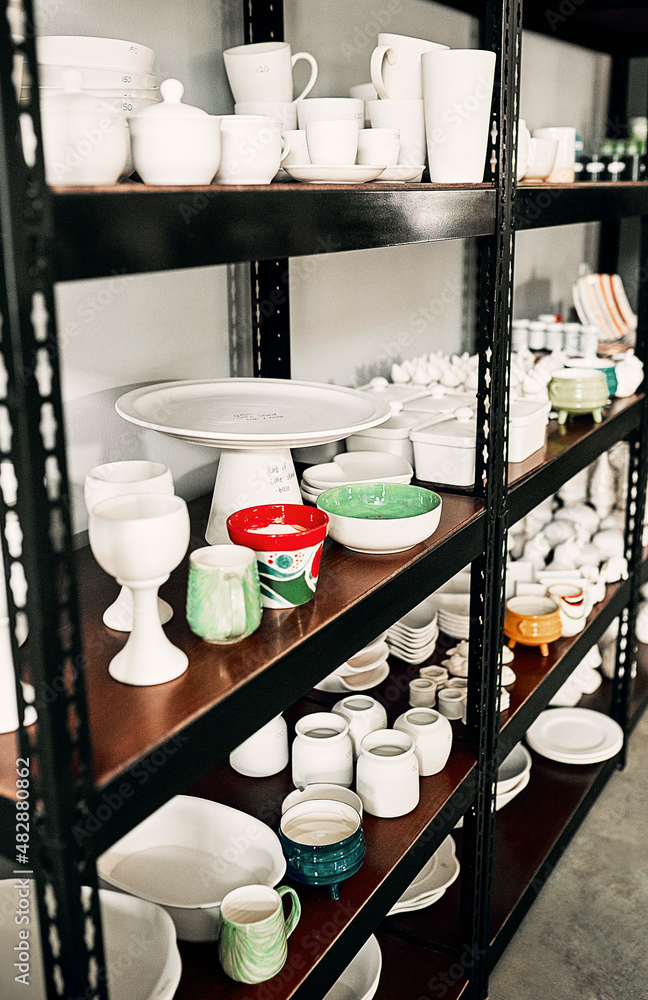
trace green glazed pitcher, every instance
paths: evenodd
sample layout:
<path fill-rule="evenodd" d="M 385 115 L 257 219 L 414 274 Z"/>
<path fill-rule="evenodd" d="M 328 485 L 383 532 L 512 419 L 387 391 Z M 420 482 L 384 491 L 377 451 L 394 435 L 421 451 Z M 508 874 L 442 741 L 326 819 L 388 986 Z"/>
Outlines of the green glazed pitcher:
<path fill-rule="evenodd" d="M 272 978 L 283 968 L 287 958 L 287 940 L 299 921 L 301 913 L 300 901 L 295 891 L 288 886 L 281 886 L 277 889 L 261 885 L 248 885 L 237 888 L 226 895 L 221 904 L 222 923 L 219 941 L 219 959 L 224 970 L 231 979 L 250 984 L 263 982 Z M 292 907 L 289 917 L 284 916 L 282 898 L 285 894 L 292 897 Z"/>

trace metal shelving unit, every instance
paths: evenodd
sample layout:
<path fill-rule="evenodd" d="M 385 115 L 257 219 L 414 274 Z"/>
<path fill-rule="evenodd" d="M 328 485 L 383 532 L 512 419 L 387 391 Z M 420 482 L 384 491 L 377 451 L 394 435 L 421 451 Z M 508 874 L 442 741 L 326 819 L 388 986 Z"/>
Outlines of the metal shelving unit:
<path fill-rule="evenodd" d="M 17 676 L 36 684 L 38 725 L 0 738 L 0 854 L 14 856 L 15 758 L 31 758 L 32 867 L 36 873 L 48 995 L 105 1000 L 102 945 L 95 865 L 97 855 L 173 795 L 188 789 L 267 817 L 268 798 L 277 805 L 286 792 L 287 774 L 256 789 L 222 763 L 230 749 L 289 704 L 292 717 L 313 708 L 313 684 L 465 565 L 473 562 L 468 726 L 458 728 L 451 762 L 441 775 L 424 780 L 421 805 L 396 822 L 366 818 L 368 859 L 348 886 L 347 909 L 329 936 L 321 936 L 300 973 L 272 990 L 277 999 L 321 997 L 461 815 L 465 815 L 461 879 L 442 905 L 402 927 L 388 920 L 378 932 L 386 963 L 379 998 L 402 997 L 401 969 L 406 961 L 418 996 L 443 983 L 446 996 L 484 1000 L 490 967 L 517 926 L 548 870 L 618 762 L 598 767 L 541 833 L 506 901 L 497 880 L 504 825 L 494 821 L 494 787 L 497 765 L 614 617 L 622 615 L 617 678 L 605 687 L 609 709 L 628 731 L 648 699 L 648 674 L 643 667 L 633 690 L 629 679 L 638 588 L 645 575 L 640 530 L 648 463 L 648 405 L 643 395 L 614 403 L 600 426 L 576 423 L 564 434 L 550 427 L 545 450 L 519 466 L 506 464 L 507 392 L 515 230 L 641 215 L 644 238 L 640 263 L 648 267 L 648 183 L 515 187 L 511 123 L 517 114 L 522 6 L 520 0 L 454 3 L 482 18 L 482 43 L 497 51 L 493 184 L 475 185 L 370 186 L 149 189 L 133 184 L 103 189 L 47 189 L 41 156 L 21 144 L 31 127 L 40 141 L 37 87 L 30 101 L 19 105 L 9 72 L 19 54 L 36 75 L 31 0 L 23 0 L 26 42 L 14 43 L 0 3 L 0 209 L 2 225 L 1 343 L 7 387 L 0 394 L 0 514 Z M 103 629 L 100 618 L 110 587 L 87 550 L 72 554 L 52 281 L 226 263 L 249 263 L 253 301 L 280 287 L 286 308 L 254 328 L 257 374 L 289 374 L 287 257 L 468 237 L 479 238 L 477 342 L 481 357 L 477 486 L 472 497 L 444 492 L 443 522 L 430 541 L 396 557 L 367 560 L 329 542 L 321 573 L 336 579 L 336 589 L 321 586 L 313 604 L 265 619 L 259 631 L 241 644 L 213 653 L 176 614 L 168 633 L 190 656 L 190 669 L 178 682 L 138 693 L 109 679 L 105 665 L 123 641 Z M 558 642 L 542 665 L 530 662 L 502 724 L 496 710 L 500 665 L 507 527 L 620 439 L 632 445 L 626 544 L 632 577 L 609 590 L 580 636 Z M 259 988 L 241 989 L 220 975 L 211 949 L 183 945 L 184 970 L 177 1000 L 255 997 Z M 249 41 L 282 37 L 282 4 L 242 3 L 242 30 Z M 601 17 L 613 10 L 599 0 L 590 0 L 552 34 L 602 45 Z M 333 903 L 304 889 L 305 929 L 327 926 Z M 624 59 L 648 38 L 617 25 L 607 37 L 607 49 Z M 151 762 L 146 784 L 98 823 L 99 809 Z M 395 662 L 393 691 L 379 692 L 395 715 L 404 707 L 408 668 Z M 166 596 L 180 608 L 186 585 L 186 561 L 166 586 Z M 648 287 L 642 282 L 638 353 L 646 358 Z M 201 535 L 209 504 L 206 498 L 191 505 L 194 532 Z M 524 26 L 537 27 L 546 10 L 527 0 Z M 82 883 L 92 888 L 88 913 L 78 903 Z M 30 638 L 21 647 L 17 640 L 27 618 Z M 160 752 L 167 760 L 162 770 L 153 763 Z"/>

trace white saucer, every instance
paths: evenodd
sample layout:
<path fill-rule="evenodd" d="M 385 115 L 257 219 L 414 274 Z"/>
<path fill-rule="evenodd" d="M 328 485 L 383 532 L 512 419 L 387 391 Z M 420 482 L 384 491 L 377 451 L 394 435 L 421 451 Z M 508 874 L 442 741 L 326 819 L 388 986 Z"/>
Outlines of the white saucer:
<path fill-rule="evenodd" d="M 612 757 L 623 747 L 623 731 L 615 721 L 603 713 L 581 708 L 557 708 L 543 711 L 529 729 L 526 735 L 527 742 L 532 749 L 549 759 L 563 763 L 580 764 L 599 763 Z"/>
<path fill-rule="evenodd" d="M 412 166 L 405 164 L 399 164 L 394 166 L 390 166 L 386 168 L 379 178 L 379 182 L 420 182 L 422 174 L 424 169 L 424 165 L 416 165 Z"/>
<path fill-rule="evenodd" d="M 284 168 L 295 180 L 316 183 L 361 183 L 373 180 L 380 176 L 386 168 L 384 165 L 380 166 L 360 165 L 356 164 L 348 165 L 324 165 L 316 164 L 294 165 L 290 164 Z"/>
<path fill-rule="evenodd" d="M 352 685 L 345 683 L 345 679 L 336 673 L 331 674 L 326 677 L 320 682 L 314 686 L 316 690 L 339 694 L 346 694 L 350 691 L 356 691 L 369 690 L 374 687 L 383 682 L 389 675 L 390 669 L 389 664 L 386 660 L 383 664 L 377 666 L 375 670 L 362 672 L 357 675 L 358 680 L 366 675 L 368 679 L 361 684 Z"/>

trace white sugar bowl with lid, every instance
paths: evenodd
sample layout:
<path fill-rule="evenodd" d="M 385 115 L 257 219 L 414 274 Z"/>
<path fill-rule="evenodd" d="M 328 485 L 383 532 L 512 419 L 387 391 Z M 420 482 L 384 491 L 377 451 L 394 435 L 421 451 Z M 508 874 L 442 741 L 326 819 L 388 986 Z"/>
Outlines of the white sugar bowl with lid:
<path fill-rule="evenodd" d="M 160 84 L 162 102 L 145 108 L 130 118 L 134 167 L 146 184 L 165 185 L 199 185 L 210 184 L 219 166 L 221 152 L 220 119 L 198 108 L 182 103 L 184 88 L 179 80 L 169 79 Z"/>
<path fill-rule="evenodd" d="M 413 739 L 408 733 L 387 729 L 368 734 L 362 741 L 357 767 L 356 790 L 362 801 L 365 812 L 378 817 L 387 818 L 402 816 L 412 811 L 419 802 L 419 767 Z"/>
<path fill-rule="evenodd" d="M 117 183 L 129 159 L 129 136 L 125 114 L 105 100 L 82 92 L 82 75 L 78 69 L 67 69 L 62 74 L 63 91 L 41 101 L 41 117 L 46 180 L 49 185 L 100 185 Z"/>

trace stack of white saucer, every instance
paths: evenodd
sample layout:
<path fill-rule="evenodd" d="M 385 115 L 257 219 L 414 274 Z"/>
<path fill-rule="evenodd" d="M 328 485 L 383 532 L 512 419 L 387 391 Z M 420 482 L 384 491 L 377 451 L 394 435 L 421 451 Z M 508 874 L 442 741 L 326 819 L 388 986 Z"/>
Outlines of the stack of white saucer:
<path fill-rule="evenodd" d="M 407 460 L 392 454 L 368 451 L 357 451 L 336 455 L 332 462 L 310 466 L 304 471 L 300 485 L 301 496 L 304 501 L 315 505 L 318 497 L 324 491 L 335 487 L 365 482 L 381 482 L 409 484 L 413 476 L 412 466 Z"/>
<path fill-rule="evenodd" d="M 343 663 L 314 687 L 319 690 L 337 694 L 368 690 L 385 681 L 389 675 L 389 665 L 387 661 L 390 649 L 385 641 L 385 632 Z"/>
<path fill-rule="evenodd" d="M 387 633 L 387 642 L 392 653 L 408 663 L 417 665 L 424 662 L 434 652 L 439 631 L 437 620 L 437 612 L 430 598 L 427 598 L 391 627 Z"/>

